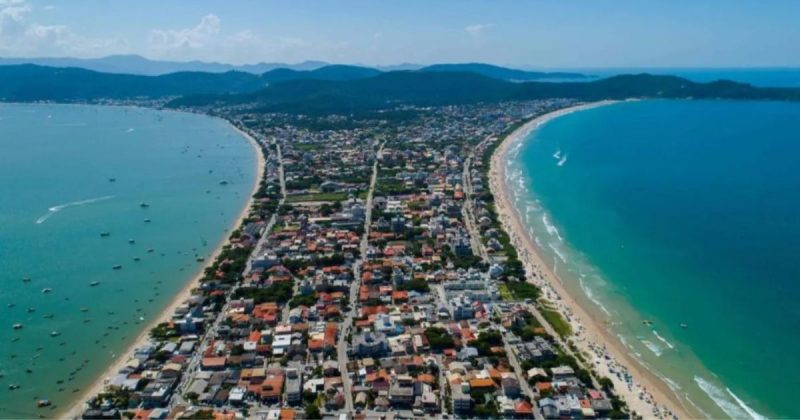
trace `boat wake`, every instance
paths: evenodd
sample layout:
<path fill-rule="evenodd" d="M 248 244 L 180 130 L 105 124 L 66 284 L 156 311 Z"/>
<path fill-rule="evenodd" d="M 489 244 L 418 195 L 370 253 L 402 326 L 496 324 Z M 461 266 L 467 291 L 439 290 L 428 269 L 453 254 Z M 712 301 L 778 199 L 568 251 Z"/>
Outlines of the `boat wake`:
<path fill-rule="evenodd" d="M 557 162 L 557 166 L 561 167 L 562 166 L 567 162 L 567 155 L 565 154 L 564 156 L 560 158 L 561 159 Z"/>
<path fill-rule="evenodd" d="M 38 218 L 35 223 L 38 224 L 42 224 L 55 214 L 66 208 L 80 206 L 98 202 L 108 200 L 115 197 L 112 195 L 71 202 L 55 206 L 49 208 L 47 213 Z"/>
<path fill-rule="evenodd" d="M 713 402 L 723 410 L 726 414 L 732 418 L 739 419 L 749 418 L 758 420 L 767 419 L 748 406 L 729 389 L 726 387 L 724 390 L 708 381 L 698 376 L 694 376 L 694 381 Z"/>

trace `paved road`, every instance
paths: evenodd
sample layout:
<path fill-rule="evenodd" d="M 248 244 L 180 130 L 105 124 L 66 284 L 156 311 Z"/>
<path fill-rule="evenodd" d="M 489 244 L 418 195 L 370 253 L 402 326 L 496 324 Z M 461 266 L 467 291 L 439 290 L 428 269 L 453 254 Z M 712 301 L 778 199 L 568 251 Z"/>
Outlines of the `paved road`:
<path fill-rule="evenodd" d="M 340 372 L 342 376 L 345 398 L 345 413 L 352 413 L 354 409 L 351 380 L 347 369 L 348 359 L 349 361 L 347 352 L 348 344 L 346 340 L 349 330 L 352 326 L 353 319 L 358 301 L 358 293 L 360 285 L 361 269 L 368 247 L 370 230 L 371 230 L 372 208 L 373 195 L 377 179 L 378 169 L 378 164 L 385 142 L 378 149 L 373 167 L 365 206 L 366 206 L 364 229 L 360 244 L 360 254 L 353 266 L 353 281 L 351 285 L 349 299 L 351 308 L 344 320 L 343 320 L 337 347 L 337 359 Z"/>
<path fill-rule="evenodd" d="M 474 213 L 474 209 L 473 190 L 471 176 L 471 162 L 474 157 L 472 154 L 464 161 L 463 177 L 465 198 L 465 202 L 462 208 L 463 218 L 465 226 L 469 233 L 471 245 L 473 252 L 477 254 L 485 261 L 489 262 L 489 256 L 481 241 L 480 231 L 477 227 L 477 219 Z"/>
<path fill-rule="evenodd" d="M 193 381 L 194 375 L 199 368 L 202 359 L 202 355 L 210 344 L 211 340 L 217 336 L 218 329 L 230 307 L 230 298 L 240 286 L 236 284 L 225 296 L 225 304 L 213 322 L 211 326 L 207 329 L 200 342 L 196 347 L 186 369 L 182 375 L 182 378 L 175 390 L 169 404 L 170 409 L 180 406 L 184 406 L 189 404 L 182 398 Z M 252 269 L 252 263 L 258 257 L 266 239 L 277 219 L 277 215 L 273 214 L 267 224 L 262 234 L 248 259 L 243 275 L 247 277 Z M 279 205 L 283 204 L 286 196 L 285 181 L 284 177 L 282 157 L 280 145 L 276 144 L 277 155 L 279 163 L 279 178 L 281 189 L 281 197 Z"/>
<path fill-rule="evenodd" d="M 504 338 L 504 346 L 510 363 L 519 380 L 521 389 L 524 395 L 528 397 L 533 404 L 535 404 L 535 394 L 526 380 L 518 360 L 516 354 L 508 343 L 507 338 Z M 538 420 L 545 419 L 538 408 L 534 406 L 533 410 L 534 418 Z"/>

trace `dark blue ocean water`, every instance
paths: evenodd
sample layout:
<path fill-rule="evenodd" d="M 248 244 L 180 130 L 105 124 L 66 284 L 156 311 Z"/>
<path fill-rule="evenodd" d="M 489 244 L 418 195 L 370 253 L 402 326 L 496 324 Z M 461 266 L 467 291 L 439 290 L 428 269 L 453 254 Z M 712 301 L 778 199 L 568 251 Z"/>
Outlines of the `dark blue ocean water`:
<path fill-rule="evenodd" d="M 552 260 L 569 270 L 572 278 L 592 294 L 592 299 L 607 308 L 615 331 L 649 366 L 672 381 L 677 393 L 686 395 L 709 415 L 800 417 L 795 393 L 800 387 L 800 266 L 800 103 L 711 101 L 645 101 L 616 104 L 579 112 L 552 120 L 530 135 L 517 158 L 532 203 L 537 202 L 558 232 L 555 236 L 534 225 L 538 239 L 545 251 L 557 251 L 561 256 Z M 643 319 L 653 320 L 656 332 L 641 324 Z"/>

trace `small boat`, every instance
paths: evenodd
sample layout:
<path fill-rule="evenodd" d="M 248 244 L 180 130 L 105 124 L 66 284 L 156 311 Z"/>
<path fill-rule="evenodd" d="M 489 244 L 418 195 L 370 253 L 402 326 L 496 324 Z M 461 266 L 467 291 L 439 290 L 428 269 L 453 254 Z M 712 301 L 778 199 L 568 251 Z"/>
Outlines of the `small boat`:
<path fill-rule="evenodd" d="M 682 323 L 681 322 L 680 327 L 686 329 L 684 328 L 688 328 L 688 325 L 686 323 Z"/>
<path fill-rule="evenodd" d="M 109 178 L 109 182 L 114 183 L 112 182 L 116 182 L 116 178 Z"/>
<path fill-rule="evenodd" d="M 41 293 L 46 294 L 52 292 L 52 289 L 50 288 L 43 288 L 41 291 Z"/>
<path fill-rule="evenodd" d="M 26 283 L 27 283 L 31 281 L 31 278 L 30 277 L 26 277 L 21 280 Z"/>
<path fill-rule="evenodd" d="M 140 259 L 139 257 L 134 257 L 133 260 L 137 262 L 141 260 Z"/>
<path fill-rule="evenodd" d="M 144 223 L 150 223 L 151 221 L 151 219 L 147 218 L 145 220 L 144 218 Z"/>
<path fill-rule="evenodd" d="M 97 286 L 101 283 L 98 281 L 94 281 L 90 283 L 90 286 L 95 287 L 93 286 Z"/>
<path fill-rule="evenodd" d="M 150 248 L 146 251 L 149 253 L 153 253 L 154 251 L 154 249 L 152 248 Z"/>
<path fill-rule="evenodd" d="M 135 240 L 133 239 L 129 239 L 128 242 L 130 244 L 134 244 L 135 242 Z"/>
<path fill-rule="evenodd" d="M 203 257 L 197 257 L 196 260 L 198 262 L 202 262 L 206 259 Z"/>
<path fill-rule="evenodd" d="M 110 236 L 110 232 L 101 232 L 100 235 L 100 237 L 108 237 Z"/>
<path fill-rule="evenodd" d="M 15 390 L 20 388 L 20 385 L 14 384 L 10 384 L 8 387 L 9 390 Z"/>
<path fill-rule="evenodd" d="M 115 265 L 111 268 L 114 270 L 118 270 L 122 269 L 122 265 Z"/>
<path fill-rule="evenodd" d="M 61 333 L 57 331 L 51 331 L 50 336 L 52 337 L 56 337 L 61 335 Z"/>
<path fill-rule="evenodd" d="M 14 308 L 15 306 L 15 304 L 11 303 L 7 304 L 7 307 L 10 308 Z"/>
<path fill-rule="evenodd" d="M 228 183 L 229 182 L 224 180 L 220 182 L 220 185 L 227 185 Z"/>
<path fill-rule="evenodd" d="M 146 208 L 150 206 L 149 204 L 145 202 L 141 202 L 140 205 L 141 208 Z"/>
<path fill-rule="evenodd" d="M 45 399 L 42 399 L 37 401 L 37 407 L 43 408 L 41 407 L 47 407 L 51 405 L 51 403 L 49 400 Z"/>
<path fill-rule="evenodd" d="M 32 313 L 36 311 L 37 310 L 33 307 L 29 307 L 27 310 L 28 313 Z"/>
<path fill-rule="evenodd" d="M 14 330 L 18 330 L 23 328 L 23 324 L 19 323 L 17 323 L 12 326 L 12 327 Z"/>

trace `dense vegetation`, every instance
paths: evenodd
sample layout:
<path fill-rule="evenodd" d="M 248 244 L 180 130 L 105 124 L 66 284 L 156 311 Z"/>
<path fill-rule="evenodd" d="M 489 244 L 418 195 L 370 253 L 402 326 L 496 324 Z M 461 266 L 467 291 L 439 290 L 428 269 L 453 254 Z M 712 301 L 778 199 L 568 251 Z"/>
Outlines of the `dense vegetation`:
<path fill-rule="evenodd" d="M 440 351 L 449 348 L 453 348 L 455 344 L 453 338 L 448 331 L 443 328 L 435 327 L 430 327 L 425 330 L 424 333 L 429 343 L 431 349 L 435 351 Z"/>
<path fill-rule="evenodd" d="M 292 297 L 293 287 L 292 282 L 276 282 L 269 286 L 263 288 L 247 287 L 238 288 L 233 295 L 233 299 L 238 299 L 243 298 L 247 299 L 252 298 L 255 304 L 270 302 L 285 303 Z"/>
<path fill-rule="evenodd" d="M 437 64 L 425 67 L 419 70 L 425 72 L 470 72 L 497 79 L 513 81 L 528 81 L 552 79 L 582 79 L 590 76 L 578 73 L 554 72 L 538 72 L 513 69 L 481 63 L 464 63 L 462 64 Z"/>
<path fill-rule="evenodd" d="M 387 72 L 374 77 L 345 81 L 297 80 L 274 84 L 258 92 L 239 95 L 203 95 L 184 97 L 171 102 L 169 106 L 180 107 L 205 106 L 214 104 L 231 105 L 248 105 L 260 110 L 296 113 L 348 113 L 394 107 L 401 104 L 424 106 L 554 98 L 572 98 L 580 100 L 625 99 L 634 97 L 675 98 L 800 100 L 800 89 L 776 88 L 761 88 L 746 84 L 727 81 L 697 83 L 678 77 L 643 74 L 618 76 L 596 81 L 563 83 L 537 82 L 515 83 L 491 78 L 468 72 Z"/>
<path fill-rule="evenodd" d="M 634 97 L 673 98 L 800 100 L 800 88 L 764 88 L 728 81 L 697 83 L 677 77 L 642 74 L 618 76 L 590 82 L 553 83 L 547 82 L 510 82 L 502 79 L 528 80 L 536 74 L 477 64 L 431 66 L 419 71 L 402 71 L 382 72 L 369 68 L 350 66 L 328 66 L 310 71 L 276 69 L 260 75 L 233 71 L 222 73 L 181 72 L 155 76 L 103 73 L 78 68 L 61 68 L 26 65 L 0 66 L 0 101 L 37 101 L 44 100 L 66 102 L 95 101 L 113 99 L 173 99 L 169 107 L 194 107 L 218 105 L 245 105 L 256 110 L 295 113 L 367 113 L 404 105 L 426 106 L 556 98 L 572 98 L 580 100 L 623 99 Z"/>

